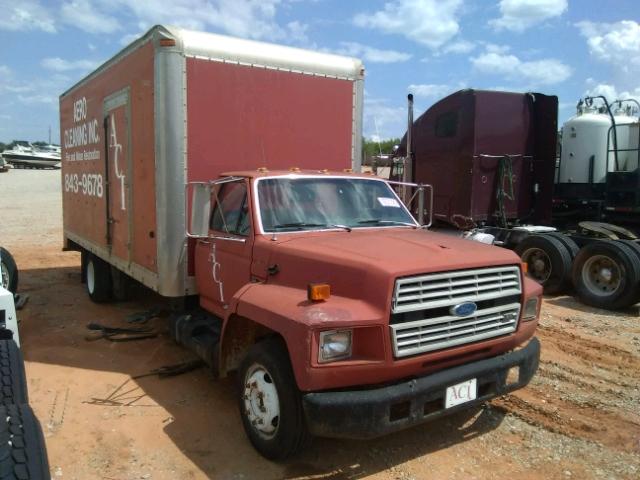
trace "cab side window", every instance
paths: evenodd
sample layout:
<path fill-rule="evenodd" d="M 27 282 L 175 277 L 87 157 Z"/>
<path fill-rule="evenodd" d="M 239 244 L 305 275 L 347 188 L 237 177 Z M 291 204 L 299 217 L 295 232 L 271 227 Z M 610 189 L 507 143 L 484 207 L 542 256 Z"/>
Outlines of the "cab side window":
<path fill-rule="evenodd" d="M 218 191 L 217 200 L 212 213 L 210 221 L 210 229 L 216 231 L 235 235 L 246 236 L 250 233 L 250 223 L 246 183 L 239 181 L 237 182 L 231 182 L 222 184 Z"/>

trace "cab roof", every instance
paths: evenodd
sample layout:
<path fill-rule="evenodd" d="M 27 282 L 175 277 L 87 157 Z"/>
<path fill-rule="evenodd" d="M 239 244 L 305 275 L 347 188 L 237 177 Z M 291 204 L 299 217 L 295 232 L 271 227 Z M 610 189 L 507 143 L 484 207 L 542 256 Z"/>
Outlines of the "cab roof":
<path fill-rule="evenodd" d="M 222 173 L 220 177 L 227 177 L 231 176 L 248 178 L 252 179 L 256 178 L 275 177 L 289 177 L 294 176 L 298 177 L 307 176 L 346 177 L 385 180 L 373 174 L 361 173 L 346 171 L 314 170 L 312 169 L 300 169 L 294 168 L 287 170 L 270 170 L 261 168 L 256 170 L 231 171 Z"/>

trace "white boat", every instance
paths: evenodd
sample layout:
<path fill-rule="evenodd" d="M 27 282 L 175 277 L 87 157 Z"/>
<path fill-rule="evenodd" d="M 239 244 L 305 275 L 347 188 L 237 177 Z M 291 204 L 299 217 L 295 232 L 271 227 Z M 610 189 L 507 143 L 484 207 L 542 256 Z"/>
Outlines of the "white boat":
<path fill-rule="evenodd" d="M 25 145 L 21 144 L 16 144 L 12 149 L 3 151 L 2 155 L 5 161 L 17 167 L 38 168 L 59 168 L 61 159 L 61 150 L 59 146 L 53 145 L 47 145 L 39 147 L 29 144 Z"/>

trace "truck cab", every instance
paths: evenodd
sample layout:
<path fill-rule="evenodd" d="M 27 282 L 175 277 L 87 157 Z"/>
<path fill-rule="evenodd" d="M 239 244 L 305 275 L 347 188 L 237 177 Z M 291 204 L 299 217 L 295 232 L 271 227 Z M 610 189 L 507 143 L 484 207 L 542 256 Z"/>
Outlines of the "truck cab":
<path fill-rule="evenodd" d="M 473 406 L 526 385 L 538 367 L 539 342 L 533 338 L 539 315 L 541 287 L 524 276 L 519 258 L 512 251 L 427 231 L 416 222 L 387 181 L 367 175 L 321 171 L 273 171 L 263 170 L 226 173 L 220 179 L 192 184 L 191 212 L 188 234 L 195 243 L 193 264 L 203 315 L 188 315 L 173 326 L 177 339 L 187 345 L 194 336 L 209 339 L 209 348 L 196 348 L 221 376 L 237 370 L 239 409 L 247 435 L 260 453 L 271 459 L 285 458 L 300 449 L 310 435 L 340 438 L 372 438 Z"/>

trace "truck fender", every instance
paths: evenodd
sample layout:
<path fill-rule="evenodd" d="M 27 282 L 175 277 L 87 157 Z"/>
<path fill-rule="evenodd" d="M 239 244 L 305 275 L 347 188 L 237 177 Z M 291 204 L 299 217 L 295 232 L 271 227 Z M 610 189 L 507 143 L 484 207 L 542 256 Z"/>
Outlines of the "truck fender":
<path fill-rule="evenodd" d="M 230 313 L 224 320 L 221 336 L 219 352 L 219 376 L 224 377 L 230 372 L 238 368 L 242 360 L 250 347 L 261 339 L 273 335 L 277 335 L 283 338 L 289 352 L 290 360 L 296 374 L 296 365 L 306 367 L 308 363 L 308 344 L 310 335 L 308 327 L 295 321 L 294 313 L 288 307 L 291 303 L 285 298 L 284 292 L 276 292 L 280 287 L 255 283 L 246 286 L 239 290 L 232 301 L 229 309 Z M 281 287 L 285 290 L 294 290 L 295 304 L 306 298 L 306 291 Z M 290 291 L 286 297 L 292 297 Z"/>
<path fill-rule="evenodd" d="M 220 377 L 238 367 L 247 350 L 257 341 L 269 335 L 278 335 L 282 337 L 287 347 L 296 382 L 301 390 L 305 390 L 310 373 L 315 330 L 341 328 L 351 325 L 356 326 L 379 325 L 384 324 L 386 313 L 365 302 L 340 296 L 331 296 L 328 300 L 317 303 L 308 301 L 306 289 L 295 288 L 286 286 L 260 283 L 253 283 L 239 291 L 230 309 L 234 313 L 226 319 L 223 327 L 220 352 Z"/>

